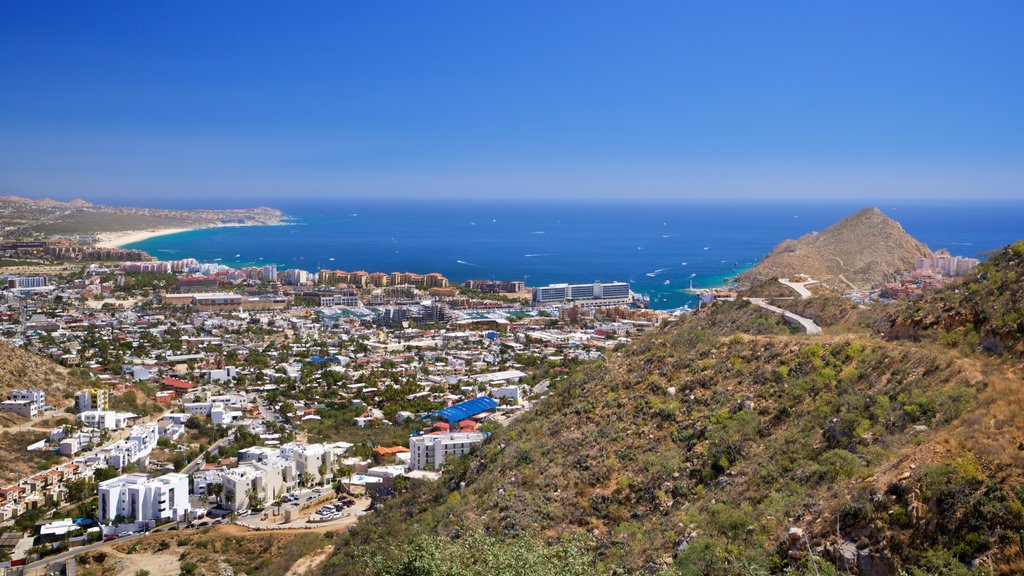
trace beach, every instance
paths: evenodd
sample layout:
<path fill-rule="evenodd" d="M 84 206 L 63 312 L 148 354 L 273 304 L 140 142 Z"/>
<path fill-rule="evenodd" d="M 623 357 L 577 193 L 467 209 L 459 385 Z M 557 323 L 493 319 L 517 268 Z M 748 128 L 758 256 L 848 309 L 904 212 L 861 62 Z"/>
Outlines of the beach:
<path fill-rule="evenodd" d="M 221 223 L 210 225 L 199 225 L 187 228 L 163 228 L 109 232 L 104 232 L 97 235 L 97 240 L 94 245 L 101 248 L 118 248 L 131 244 L 144 241 L 152 238 L 196 230 L 202 230 L 216 228 L 224 228 L 283 225 L 283 222 L 268 223 L 270 222 L 240 223 L 233 222 L 231 223 Z"/>
<path fill-rule="evenodd" d="M 165 228 L 163 229 L 155 229 L 128 231 L 108 232 L 101 233 L 97 236 L 97 240 L 94 245 L 101 248 L 117 248 L 129 244 L 146 240 L 150 238 L 189 231 L 193 228 Z"/>

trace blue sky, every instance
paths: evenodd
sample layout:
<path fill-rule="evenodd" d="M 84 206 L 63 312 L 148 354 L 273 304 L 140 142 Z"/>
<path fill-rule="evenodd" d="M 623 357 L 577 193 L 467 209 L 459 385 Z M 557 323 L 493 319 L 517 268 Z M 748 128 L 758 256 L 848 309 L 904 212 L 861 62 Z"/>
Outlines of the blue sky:
<path fill-rule="evenodd" d="M 1024 198 L 1024 3 L 991 1 L 624 2 L 439 0 L 414 2 L 4 2 L 0 10 L 0 194 L 154 203 L 172 199 L 412 196 L 420 197 L 887 198 Z"/>

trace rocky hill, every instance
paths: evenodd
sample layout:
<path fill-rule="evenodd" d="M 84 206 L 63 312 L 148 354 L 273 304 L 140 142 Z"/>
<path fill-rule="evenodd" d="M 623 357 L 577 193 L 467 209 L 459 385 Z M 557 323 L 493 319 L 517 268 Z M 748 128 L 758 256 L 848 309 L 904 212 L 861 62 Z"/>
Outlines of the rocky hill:
<path fill-rule="evenodd" d="M 48 402 L 58 405 L 72 398 L 78 386 L 75 379 L 61 366 L 48 359 L 13 346 L 5 341 L 0 341 L 0 364 L 3 368 L 0 372 L 0 397 L 6 400 L 11 389 L 28 388 L 41 389 L 46 392 Z"/>
<path fill-rule="evenodd" d="M 951 575 L 1024 573 L 1024 437 L 1024 388 L 1019 363 L 964 347 L 945 347 L 929 341 L 884 341 L 865 327 L 837 336 L 811 337 L 794 333 L 740 301 L 718 305 L 655 331 L 604 361 L 577 369 L 532 410 L 496 434 L 479 452 L 448 468 L 439 483 L 407 488 L 341 538 L 324 574 L 637 574 L 686 575 L 767 574 Z M 1008 282 L 1015 257 L 1024 258 L 1023 243 L 987 267 L 984 282 Z M 979 310 L 1001 310 L 997 294 L 954 284 L 935 298 L 976 291 Z M 905 308 L 896 305 L 882 313 L 900 318 Z"/>
<path fill-rule="evenodd" d="M 753 268 L 737 277 L 740 282 L 756 284 L 777 278 L 793 277 L 802 273 L 837 289 L 879 287 L 897 273 L 913 269 L 915 257 L 931 255 L 929 248 L 909 235 L 899 224 L 876 208 L 869 207 L 845 218 L 820 232 L 812 232 L 796 240 L 788 239 L 779 244 Z"/>

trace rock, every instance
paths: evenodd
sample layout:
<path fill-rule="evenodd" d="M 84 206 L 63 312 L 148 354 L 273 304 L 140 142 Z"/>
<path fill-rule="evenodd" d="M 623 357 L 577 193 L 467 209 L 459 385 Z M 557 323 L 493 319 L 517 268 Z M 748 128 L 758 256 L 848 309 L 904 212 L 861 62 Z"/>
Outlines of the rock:
<path fill-rule="evenodd" d="M 672 387 L 668 387 L 667 392 L 669 396 L 675 396 L 677 390 L 675 386 L 670 386 Z"/>
<path fill-rule="evenodd" d="M 803 529 L 796 527 L 790 527 L 788 531 L 787 536 L 791 546 L 795 545 L 799 543 L 805 538 L 805 534 Z"/>
<path fill-rule="evenodd" d="M 911 431 L 914 433 L 921 433 L 929 431 L 929 427 L 925 425 L 916 425 L 912 427 Z"/>

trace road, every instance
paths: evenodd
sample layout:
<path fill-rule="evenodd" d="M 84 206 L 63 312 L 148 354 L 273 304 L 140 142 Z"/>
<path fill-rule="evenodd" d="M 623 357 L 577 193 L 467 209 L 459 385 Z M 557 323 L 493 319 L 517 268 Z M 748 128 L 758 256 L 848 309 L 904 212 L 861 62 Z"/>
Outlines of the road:
<path fill-rule="evenodd" d="M 768 304 L 764 298 L 746 298 L 750 303 L 783 316 L 785 320 L 791 323 L 800 324 L 805 330 L 808 335 L 818 335 L 822 333 L 822 329 L 812 320 L 775 306 Z"/>
<path fill-rule="evenodd" d="M 793 282 L 783 278 L 777 280 L 782 284 L 787 286 L 795 291 L 800 295 L 801 299 L 808 299 L 812 297 L 812 293 L 805 287 L 808 285 L 817 283 L 817 281 L 812 280 L 804 282 Z"/>
<path fill-rule="evenodd" d="M 206 452 L 198 457 L 180 472 L 184 474 L 192 474 L 203 465 L 208 457 L 218 452 L 221 447 L 232 441 L 234 434 L 233 428 L 230 434 L 227 436 L 218 440 L 208 448 Z"/>
<path fill-rule="evenodd" d="M 68 560 L 86 552 L 120 543 L 143 536 L 142 534 L 137 534 L 124 537 L 108 542 L 101 541 L 94 543 L 72 548 L 66 551 L 40 560 L 26 565 L 23 570 L 27 574 L 34 570 L 45 568 L 49 564 L 61 562 Z"/>

